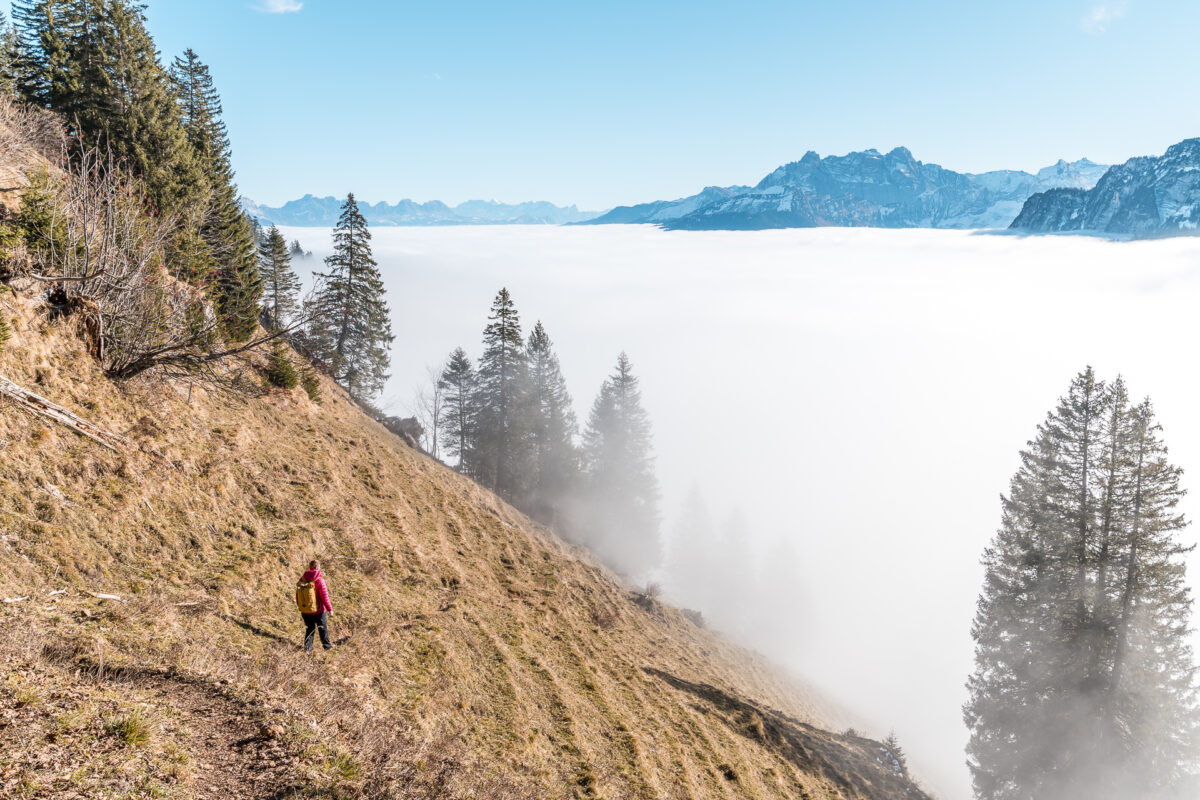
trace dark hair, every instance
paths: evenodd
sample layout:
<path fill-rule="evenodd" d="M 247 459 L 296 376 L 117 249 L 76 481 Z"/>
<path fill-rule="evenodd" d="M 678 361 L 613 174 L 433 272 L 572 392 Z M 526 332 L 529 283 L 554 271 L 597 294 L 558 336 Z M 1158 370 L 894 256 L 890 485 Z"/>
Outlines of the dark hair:
<path fill-rule="evenodd" d="M 309 570 L 315 570 L 319 569 L 319 563 L 316 559 L 309 561 Z"/>

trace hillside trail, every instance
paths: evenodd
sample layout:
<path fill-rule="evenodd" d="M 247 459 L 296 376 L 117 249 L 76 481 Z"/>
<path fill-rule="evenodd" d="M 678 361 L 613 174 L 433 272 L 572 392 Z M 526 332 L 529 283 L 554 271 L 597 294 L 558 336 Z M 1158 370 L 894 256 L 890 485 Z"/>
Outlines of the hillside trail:
<path fill-rule="evenodd" d="M 188 795 L 195 800 L 279 800 L 293 795 L 296 788 L 296 768 L 300 760 L 277 737 L 284 729 L 260 722 L 261 711 L 248 704 L 229 697 L 220 687 L 166 674 L 153 672 L 134 675 L 117 675 L 111 681 L 117 684 L 128 683 L 190 721 L 192 733 L 186 745 L 194 769 Z"/>

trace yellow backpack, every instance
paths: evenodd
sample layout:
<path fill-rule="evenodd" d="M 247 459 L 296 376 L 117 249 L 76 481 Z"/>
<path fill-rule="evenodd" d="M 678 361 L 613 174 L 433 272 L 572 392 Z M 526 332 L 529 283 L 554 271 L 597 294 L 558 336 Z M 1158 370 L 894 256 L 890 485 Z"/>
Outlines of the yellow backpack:
<path fill-rule="evenodd" d="M 319 613 L 317 594 L 314 581 L 307 581 L 302 578 L 296 585 L 296 601 L 300 611 L 304 614 L 315 614 Z"/>

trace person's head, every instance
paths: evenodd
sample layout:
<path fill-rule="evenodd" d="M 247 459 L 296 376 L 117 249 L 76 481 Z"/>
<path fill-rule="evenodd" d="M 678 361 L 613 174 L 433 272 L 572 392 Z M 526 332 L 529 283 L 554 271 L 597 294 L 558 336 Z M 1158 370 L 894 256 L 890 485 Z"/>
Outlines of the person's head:
<path fill-rule="evenodd" d="M 320 570 L 320 565 L 318 561 L 314 559 L 309 562 L 309 570 Z"/>

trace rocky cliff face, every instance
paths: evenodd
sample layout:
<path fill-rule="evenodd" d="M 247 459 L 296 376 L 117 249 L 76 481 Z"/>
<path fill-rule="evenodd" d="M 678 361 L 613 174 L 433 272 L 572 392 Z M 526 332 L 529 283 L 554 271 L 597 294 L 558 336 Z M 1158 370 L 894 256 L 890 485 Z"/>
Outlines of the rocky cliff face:
<path fill-rule="evenodd" d="M 1189 139 L 1172 146 L 1160 157 L 1138 157 L 1110 168 L 1091 190 L 1058 190 L 1033 195 L 1026 202 L 1010 228 L 1031 232 L 1057 232 L 1082 231 L 1140 237 L 1194 232 L 1200 222 L 1200 139 Z"/>
<path fill-rule="evenodd" d="M 753 187 L 709 187 L 699 194 L 680 199 L 617 208 L 589 223 L 652 223 L 675 229 L 753 229 L 830 226 L 973 228 L 1007 227 L 1030 195 L 1054 187 L 1091 187 L 1106 168 L 1084 159 L 1070 163 L 1063 161 L 1034 173 L 1006 170 L 978 174 L 960 173 L 915 159 L 910 151 L 900 146 L 883 155 L 875 149 L 824 158 L 811 151 L 800 160 L 777 168 Z"/>

